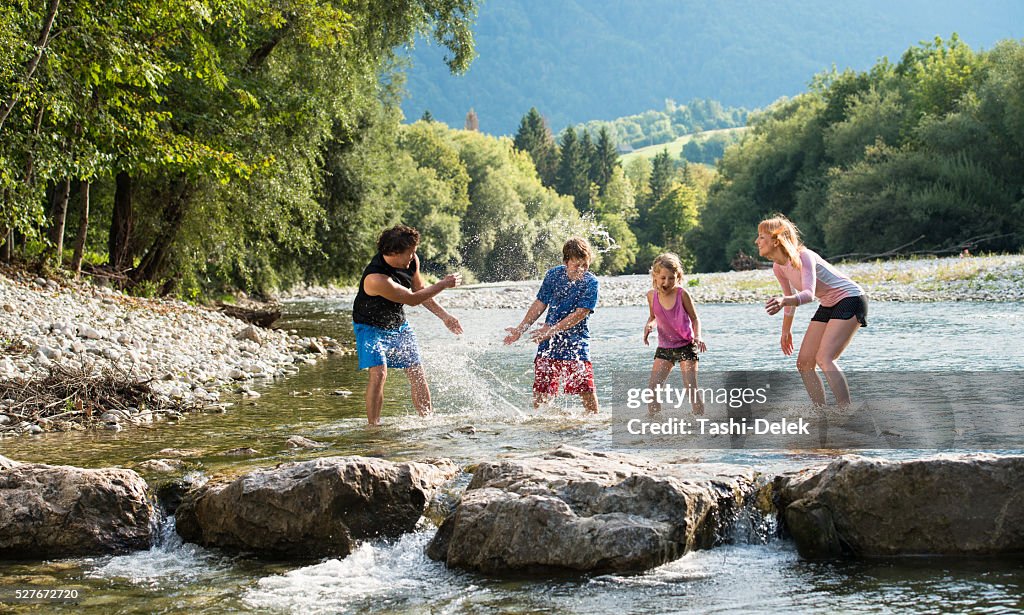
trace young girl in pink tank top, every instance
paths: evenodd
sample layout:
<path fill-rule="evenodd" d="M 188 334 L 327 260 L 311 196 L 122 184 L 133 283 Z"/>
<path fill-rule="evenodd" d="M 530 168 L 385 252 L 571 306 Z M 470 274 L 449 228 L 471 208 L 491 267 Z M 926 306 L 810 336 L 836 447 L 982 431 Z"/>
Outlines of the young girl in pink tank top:
<path fill-rule="evenodd" d="M 649 383 L 651 391 L 665 383 L 675 363 L 679 364 L 684 386 L 694 415 L 704 415 L 704 404 L 697 392 L 697 374 L 698 352 L 706 352 L 706 346 L 700 337 L 701 325 L 691 298 L 681 285 L 683 268 L 677 255 L 665 252 L 654 259 L 651 269 L 653 289 L 646 294 L 650 310 L 648 321 L 644 327 L 643 340 L 645 345 L 649 345 L 649 335 L 657 324 L 658 343 Z M 649 404 L 649 413 L 654 414 L 662 409 L 656 401 Z"/>

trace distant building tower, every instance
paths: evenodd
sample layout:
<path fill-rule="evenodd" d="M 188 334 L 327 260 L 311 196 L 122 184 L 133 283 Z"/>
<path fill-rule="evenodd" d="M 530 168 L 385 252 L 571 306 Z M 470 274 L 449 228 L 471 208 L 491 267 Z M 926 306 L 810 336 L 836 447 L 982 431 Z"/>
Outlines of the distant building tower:
<path fill-rule="evenodd" d="M 479 131 L 479 122 L 478 117 L 473 108 L 472 107 L 468 113 L 467 113 L 465 121 L 465 130 L 474 131 Z"/>

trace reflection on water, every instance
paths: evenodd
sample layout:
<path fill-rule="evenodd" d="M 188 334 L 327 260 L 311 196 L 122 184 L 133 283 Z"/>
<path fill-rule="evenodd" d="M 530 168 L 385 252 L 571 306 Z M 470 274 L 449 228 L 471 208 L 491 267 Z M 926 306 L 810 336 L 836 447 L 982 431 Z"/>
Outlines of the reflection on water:
<path fill-rule="evenodd" d="M 150 551 L 115 557 L 79 559 L 48 563 L 0 563 L 0 585 L 76 585 L 90 590 L 81 608 L 93 612 L 221 612 L 227 610 L 286 612 L 520 612 L 539 610 L 570 613 L 677 612 L 1008 612 L 1020 608 L 1024 573 L 1019 562 L 953 562 L 927 560 L 817 564 L 800 561 L 788 543 L 737 544 L 690 555 L 645 574 L 551 581 L 493 580 L 445 568 L 425 558 L 421 549 L 434 533 L 429 526 L 393 542 L 368 542 L 347 558 L 306 565 L 261 562 L 181 544 L 167 522 L 162 543 Z M 467 333 L 456 338 L 424 310 L 410 310 L 432 389 L 436 415 L 423 420 L 412 410 L 405 375 L 393 372 L 387 382 L 383 428 L 366 428 L 363 396 L 366 380 L 352 357 L 330 357 L 292 377 L 263 386 L 259 400 L 226 395 L 234 404 L 224 414 L 190 415 L 177 424 L 110 432 L 59 434 L 0 441 L 0 454 L 16 459 L 92 467 L 131 466 L 148 459 L 178 456 L 185 460 L 184 471 L 233 472 L 326 455 L 372 455 L 398 460 L 445 456 L 462 463 L 544 451 L 563 443 L 601 450 L 613 449 L 609 412 L 585 417 L 576 398 L 559 398 L 552 408 L 531 410 L 532 346 L 502 346 L 503 328 L 519 323 L 521 310 L 456 311 Z M 1024 311 L 1019 304 L 874 304 L 870 326 L 860 332 L 842 360 L 846 369 L 862 371 L 1024 370 Z M 702 371 L 791 369 L 794 361 L 778 352 L 778 321 L 752 305 L 699 305 L 709 351 L 701 359 Z M 615 371 L 649 371 L 653 350 L 640 343 L 646 307 L 600 308 L 592 318 L 592 354 L 601 401 L 612 398 L 607 382 Z M 752 465 L 766 472 L 803 467 L 828 459 L 825 452 L 660 449 L 628 450 L 667 460 L 722 461 Z M 293 304 L 282 326 L 352 341 L 351 324 L 344 305 L 311 302 Z M 323 444 L 313 449 L 291 448 L 286 440 L 296 434 Z M 924 451 L 869 452 L 888 457 L 914 457 Z M 237 448 L 256 449 L 252 456 L 232 456 Z M 166 479 L 148 474 L 154 485 Z"/>

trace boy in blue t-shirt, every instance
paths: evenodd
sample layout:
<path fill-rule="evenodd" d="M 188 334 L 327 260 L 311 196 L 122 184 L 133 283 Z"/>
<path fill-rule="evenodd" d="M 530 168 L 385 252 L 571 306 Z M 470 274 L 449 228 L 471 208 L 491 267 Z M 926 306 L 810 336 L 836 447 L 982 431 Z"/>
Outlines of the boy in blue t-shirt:
<path fill-rule="evenodd" d="M 598 405 L 589 353 L 589 336 L 588 321 L 597 304 L 599 283 L 596 277 L 588 271 L 592 257 L 591 247 L 584 238 L 572 238 L 563 245 L 563 265 L 552 268 L 546 274 L 536 299 L 518 326 L 506 329 L 505 345 L 512 344 L 547 310 L 545 324 L 530 333 L 531 340 L 539 344 L 535 361 L 535 374 L 533 404 L 535 410 L 558 394 L 560 381 L 564 381 L 565 394 L 579 394 L 587 413 L 598 413 Z"/>

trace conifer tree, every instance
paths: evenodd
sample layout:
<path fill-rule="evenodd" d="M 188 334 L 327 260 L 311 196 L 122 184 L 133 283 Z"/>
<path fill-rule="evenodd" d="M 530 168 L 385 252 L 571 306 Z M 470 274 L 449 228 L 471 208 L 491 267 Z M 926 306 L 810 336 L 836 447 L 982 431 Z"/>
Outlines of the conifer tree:
<path fill-rule="evenodd" d="M 591 164 L 591 181 L 599 186 L 599 195 L 605 195 L 614 170 L 619 165 L 617 149 L 606 126 L 602 126 L 599 132 L 598 138 Z"/>
<path fill-rule="evenodd" d="M 561 143 L 561 155 L 557 174 L 556 189 L 560 194 L 573 196 L 577 199 L 575 203 L 577 209 L 581 211 L 585 210 L 586 204 L 579 201 L 579 195 L 583 194 L 588 188 L 587 165 L 582 151 L 582 147 L 577 137 L 575 130 L 570 126 L 563 135 Z"/>
<path fill-rule="evenodd" d="M 557 146 L 549 128 L 538 110 L 534 107 L 523 117 L 514 139 L 514 147 L 530 154 L 542 183 L 547 187 L 555 187 L 559 160 Z"/>
<path fill-rule="evenodd" d="M 467 114 L 465 120 L 464 129 L 470 131 L 479 131 L 479 122 L 478 117 L 473 108 L 471 108 Z"/>

